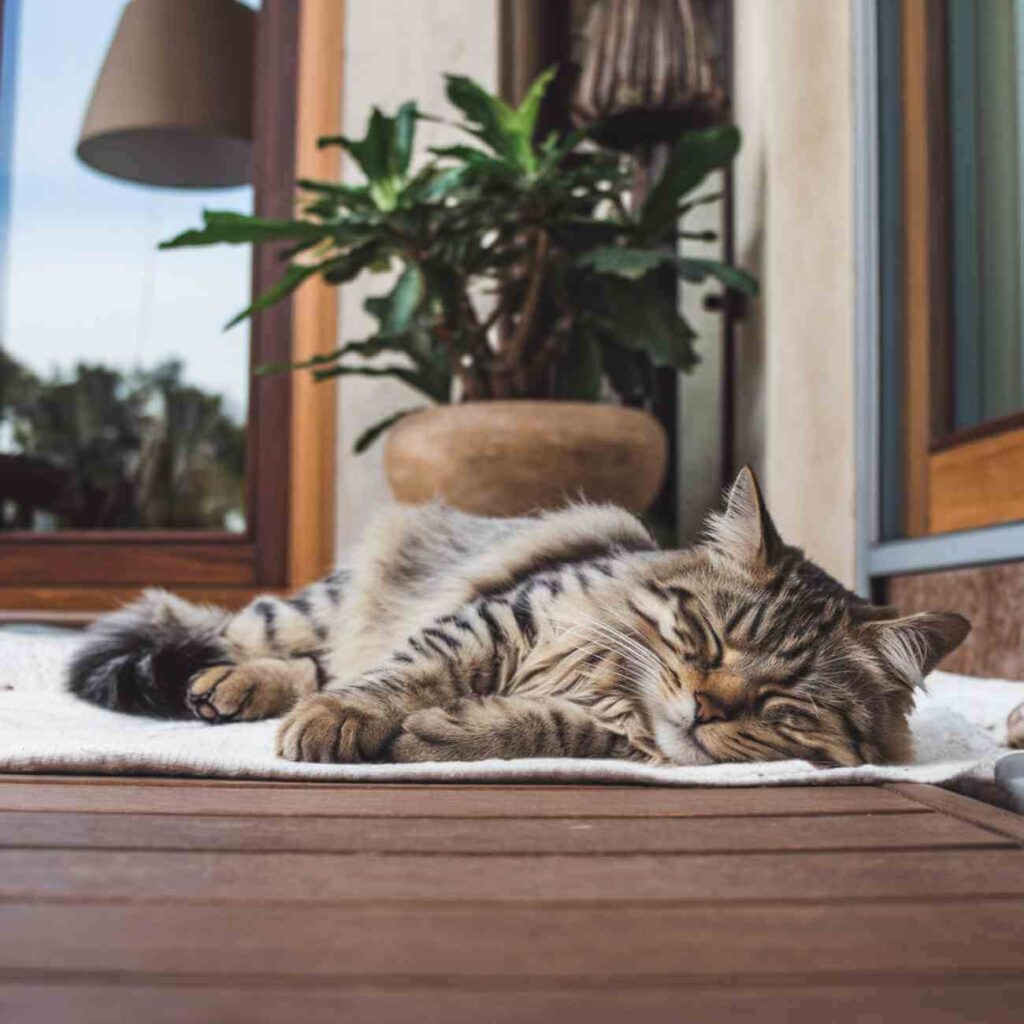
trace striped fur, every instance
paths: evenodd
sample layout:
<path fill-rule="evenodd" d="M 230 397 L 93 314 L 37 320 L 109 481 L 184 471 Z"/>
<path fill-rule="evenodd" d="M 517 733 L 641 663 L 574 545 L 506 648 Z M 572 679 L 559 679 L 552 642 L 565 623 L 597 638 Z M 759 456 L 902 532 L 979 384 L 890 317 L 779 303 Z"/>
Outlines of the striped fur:
<path fill-rule="evenodd" d="M 99 624 L 71 670 L 70 688 L 90 700 L 122 710 L 197 716 L 212 723 L 284 715 L 277 744 L 283 757 L 304 761 L 443 760 L 544 756 L 608 756 L 681 763 L 802 757 L 824 765 L 903 760 L 910 754 L 906 721 L 921 677 L 967 634 L 967 622 L 953 613 L 897 618 L 892 610 L 869 606 L 780 539 L 748 469 L 732 487 L 725 511 L 709 520 L 708 541 L 690 550 L 660 552 L 638 520 L 614 507 L 583 506 L 516 520 L 479 519 L 437 506 L 391 511 L 371 532 L 350 572 L 340 571 L 290 598 L 262 597 L 235 615 L 193 606 L 157 590 Z"/>

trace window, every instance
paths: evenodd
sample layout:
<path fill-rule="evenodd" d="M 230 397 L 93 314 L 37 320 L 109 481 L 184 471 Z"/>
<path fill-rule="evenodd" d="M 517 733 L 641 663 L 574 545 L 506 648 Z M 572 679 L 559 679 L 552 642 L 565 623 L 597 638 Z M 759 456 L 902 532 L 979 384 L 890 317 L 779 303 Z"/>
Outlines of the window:
<path fill-rule="evenodd" d="M 148 187 L 101 175 L 76 158 L 75 146 L 90 92 L 122 11 L 123 0 L 96 0 L 86 5 L 50 0 L 8 0 L 4 13 L 2 124 L 5 172 L 0 193 L 3 263 L 0 333 L 2 368 L 0 383 L 0 530 L 129 529 L 203 529 L 241 533 L 245 531 L 244 462 L 248 375 L 248 324 L 223 337 L 218 329 L 228 310 L 246 306 L 252 277 L 248 249 L 222 248 L 181 255 L 157 252 L 157 242 L 198 221 L 203 206 L 251 211 L 252 187 L 204 191 Z"/>
<path fill-rule="evenodd" d="M 881 540 L 922 537 L 1024 521 L 1024 188 L 1024 5 L 1018 0 L 904 0 L 878 4 L 881 240 Z"/>
<path fill-rule="evenodd" d="M 7 282 L 0 389 L 0 611 L 94 611 L 131 596 L 140 585 L 163 585 L 204 600 L 239 605 L 258 589 L 288 587 L 323 570 L 330 559 L 330 496 L 333 425 L 329 388 L 310 395 L 308 381 L 289 376 L 251 377 L 252 366 L 312 354 L 333 343 L 333 300 L 313 287 L 253 319 L 248 344 L 243 331 L 221 336 L 220 324 L 281 273 L 276 253 L 267 248 L 154 252 L 155 241 L 194 224 L 202 205 L 241 209 L 253 205 L 265 217 L 289 213 L 296 173 L 329 175 L 313 140 L 338 130 L 338 103 L 341 68 L 341 6 L 265 0 L 259 10 L 255 60 L 253 188 L 201 195 L 137 187 L 99 177 L 71 157 L 91 84 L 123 3 L 116 0 L 69 6 L 60 0 L 4 1 L 0 106 L 6 111 L 0 207 L 9 241 L 0 283 Z M 40 406 L 52 408 L 52 419 L 80 417 L 50 429 Z"/>

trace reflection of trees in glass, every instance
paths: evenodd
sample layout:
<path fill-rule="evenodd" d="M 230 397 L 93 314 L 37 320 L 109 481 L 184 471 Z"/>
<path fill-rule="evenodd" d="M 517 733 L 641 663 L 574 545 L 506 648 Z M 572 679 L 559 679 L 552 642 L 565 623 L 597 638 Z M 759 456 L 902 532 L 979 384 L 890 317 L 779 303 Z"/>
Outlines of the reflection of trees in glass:
<path fill-rule="evenodd" d="M 182 381 L 182 363 L 172 360 L 150 369 L 126 373 L 98 364 L 79 363 L 70 375 L 42 379 L 0 349 L 0 524 L 5 528 L 32 528 L 39 512 L 46 513 L 56 528 L 228 528 L 239 525 L 243 504 L 245 431 L 225 414 L 221 397 Z"/>

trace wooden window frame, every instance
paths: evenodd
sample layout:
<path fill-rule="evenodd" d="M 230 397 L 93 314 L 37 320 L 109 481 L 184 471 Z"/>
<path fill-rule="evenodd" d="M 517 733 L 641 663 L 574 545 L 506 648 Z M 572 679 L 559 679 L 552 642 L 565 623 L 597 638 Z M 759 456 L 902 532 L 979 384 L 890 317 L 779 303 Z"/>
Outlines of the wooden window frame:
<path fill-rule="evenodd" d="M 333 550 L 335 402 L 333 382 L 313 386 L 308 377 L 284 374 L 251 378 L 247 436 L 246 488 L 247 530 L 239 535 L 207 531 L 71 531 L 49 534 L 18 531 L 0 535 L 0 618 L 60 621 L 81 619 L 131 598 L 141 586 L 164 586 L 191 598 L 236 607 L 260 591 L 292 588 L 320 575 L 331 563 Z M 302 174 L 336 173 L 337 156 L 316 154 L 315 137 L 339 130 L 344 6 L 339 0 L 264 0 L 258 15 L 254 91 L 254 187 L 256 212 L 267 217 L 289 217 L 294 205 L 294 179 Z M 313 355 L 333 348 L 338 324 L 335 291 L 313 281 L 297 294 L 252 318 L 249 366 Z M 280 276 L 279 247 L 254 247 L 252 275 L 254 294 L 262 292 Z"/>
<path fill-rule="evenodd" d="M 954 376 L 952 282 L 953 231 L 951 222 L 949 42 L 945 0 L 901 0 L 902 109 L 903 359 L 904 394 L 903 417 L 904 533 L 908 539 L 1024 521 L 1024 485 L 1019 483 L 1024 462 L 1024 414 L 1019 412 L 961 430 L 953 430 L 953 384 Z"/>

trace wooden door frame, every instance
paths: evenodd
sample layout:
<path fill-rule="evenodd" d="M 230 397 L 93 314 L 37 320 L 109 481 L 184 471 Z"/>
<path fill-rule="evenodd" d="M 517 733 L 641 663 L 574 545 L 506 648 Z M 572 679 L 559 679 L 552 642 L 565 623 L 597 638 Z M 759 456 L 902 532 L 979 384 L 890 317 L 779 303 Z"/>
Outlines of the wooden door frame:
<path fill-rule="evenodd" d="M 239 536 L 211 531 L 68 531 L 50 535 L 18 531 L 0 535 L 0 618 L 80 618 L 126 600 L 142 586 L 163 585 L 192 598 L 238 606 L 260 591 L 284 589 L 310 580 L 331 562 L 333 535 L 334 385 L 329 382 L 308 393 L 309 383 L 294 374 L 252 377 L 247 436 L 247 531 Z M 303 172 L 316 136 L 338 131 L 340 115 L 343 4 L 337 0 L 264 0 L 258 16 L 254 92 L 254 183 L 256 212 L 265 217 L 288 217 L 293 209 L 297 151 L 303 151 Z M 312 354 L 333 347 L 337 322 L 335 297 L 310 287 L 252 318 L 249 365 L 289 360 L 293 354 Z M 253 292 L 260 294 L 280 276 L 279 250 L 263 245 L 253 252 Z M 332 166 L 320 162 L 317 172 L 332 173 Z"/>
<path fill-rule="evenodd" d="M 882 412 L 883 360 L 888 359 L 891 345 L 882 346 L 893 333 L 892 315 L 885 301 L 893 279 L 903 271 L 893 263 L 893 254 L 899 247 L 892 235 L 898 219 L 891 206 L 893 161 L 890 146 L 901 134 L 880 102 L 880 82 L 892 79 L 892 48 L 898 41 L 891 31 L 880 37 L 879 17 L 893 14 L 887 0 L 852 0 L 854 92 L 853 188 L 855 239 L 855 429 L 857 480 L 856 515 L 856 587 L 861 594 L 881 597 L 885 579 L 898 575 L 1010 562 L 1024 558 L 1024 521 L 934 535 L 894 538 L 884 518 L 882 479 L 890 474 L 888 431 Z"/>
<path fill-rule="evenodd" d="M 904 531 L 911 538 L 994 525 L 1024 519 L 1024 486 L 1017 485 L 1024 459 L 1024 415 L 1016 413 L 963 430 L 953 430 L 953 254 L 950 107 L 948 0 L 901 0 L 902 101 L 903 339 L 904 408 L 903 421 Z"/>

